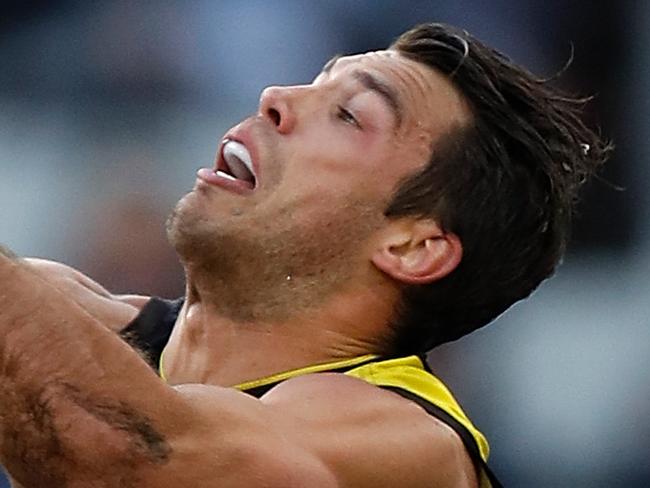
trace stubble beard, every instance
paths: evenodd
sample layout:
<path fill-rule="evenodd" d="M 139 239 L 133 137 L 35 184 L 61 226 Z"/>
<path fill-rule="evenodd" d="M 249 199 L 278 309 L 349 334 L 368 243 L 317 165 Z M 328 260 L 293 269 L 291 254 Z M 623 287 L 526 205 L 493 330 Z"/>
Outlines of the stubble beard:
<path fill-rule="evenodd" d="M 354 284 L 355 276 L 364 265 L 361 250 L 367 239 L 384 221 L 381 205 L 351 200 L 336 209 L 324 202 L 322 211 L 310 219 L 293 220 L 291 211 L 272 216 L 246 217 L 234 215 L 223 219 L 207 218 L 192 205 L 187 196 L 176 207 L 168 220 L 168 237 L 181 259 L 187 274 L 200 292 L 202 300 L 208 300 L 225 317 L 238 322 L 279 322 L 318 308 L 334 295 Z"/>

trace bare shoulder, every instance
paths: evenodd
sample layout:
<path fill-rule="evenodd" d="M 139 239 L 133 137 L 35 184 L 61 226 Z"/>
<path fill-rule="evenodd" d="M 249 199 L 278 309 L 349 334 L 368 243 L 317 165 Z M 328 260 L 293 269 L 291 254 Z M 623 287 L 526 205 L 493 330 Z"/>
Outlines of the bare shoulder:
<path fill-rule="evenodd" d="M 139 311 L 149 299 L 149 297 L 134 295 L 113 295 L 101 285 L 87 276 L 75 269 L 59 262 L 37 258 L 28 258 L 23 261 L 43 279 L 56 287 L 108 328 L 115 331 L 119 330 L 135 318 Z"/>
<path fill-rule="evenodd" d="M 396 394 L 347 375 L 329 373 L 302 376 L 285 382 L 273 389 L 262 398 L 263 403 L 280 408 L 288 416 L 298 418 L 305 432 L 310 432 L 312 446 L 333 470 L 340 474 L 341 486 L 368 486 L 437 487 L 472 488 L 477 486 L 476 472 L 460 438 L 450 427 L 430 415 L 418 405 Z"/>
<path fill-rule="evenodd" d="M 193 411 L 192 420 L 197 426 L 186 439 L 173 442 L 170 463 L 165 469 L 147 472 L 148 486 L 163 488 L 175 486 L 217 486 L 206 481 L 219 479 L 218 486 L 238 487 L 244 486 L 338 488 L 475 488 L 477 484 L 473 466 L 460 440 L 450 428 L 430 416 L 417 405 L 393 393 L 340 374 L 315 374 L 288 380 L 270 391 L 259 400 L 233 389 L 202 385 L 182 385 L 175 388 Z M 220 470 L 220 466 L 228 466 L 226 471 Z"/>

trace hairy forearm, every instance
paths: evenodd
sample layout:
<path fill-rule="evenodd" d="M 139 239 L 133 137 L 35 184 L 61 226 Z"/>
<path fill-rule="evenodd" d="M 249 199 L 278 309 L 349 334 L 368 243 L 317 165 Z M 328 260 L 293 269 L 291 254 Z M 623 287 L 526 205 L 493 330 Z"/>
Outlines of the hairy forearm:
<path fill-rule="evenodd" d="M 16 479 L 26 486 L 62 486 L 69 477 L 95 479 L 100 478 L 110 483 L 110 476 L 123 476 L 133 466 L 144 463 L 152 465 L 166 462 L 169 452 L 168 438 L 185 428 L 178 415 L 170 420 L 170 412 L 178 413 L 187 408 L 174 391 L 162 383 L 134 351 L 75 303 L 31 270 L 28 264 L 17 258 L 5 248 L 0 248 L 0 454 L 2 461 Z"/>

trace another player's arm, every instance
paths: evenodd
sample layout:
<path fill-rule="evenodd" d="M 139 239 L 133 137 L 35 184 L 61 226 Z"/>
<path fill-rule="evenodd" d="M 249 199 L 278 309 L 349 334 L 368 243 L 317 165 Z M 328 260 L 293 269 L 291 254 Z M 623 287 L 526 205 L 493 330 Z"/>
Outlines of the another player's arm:
<path fill-rule="evenodd" d="M 334 375 L 322 377 L 315 384 L 304 378 L 287 382 L 261 401 L 230 389 L 193 385 L 173 389 L 161 382 L 139 356 L 76 303 L 20 261 L 0 257 L 0 461 L 23 487 L 91 486 L 100 479 L 105 487 L 124 486 L 125 481 L 142 488 L 169 488 L 177 486 L 359 487 L 397 486 L 430 486 L 471 487 L 463 467 L 462 445 L 448 430 L 429 419 L 419 408 L 398 397 L 355 380 Z"/>

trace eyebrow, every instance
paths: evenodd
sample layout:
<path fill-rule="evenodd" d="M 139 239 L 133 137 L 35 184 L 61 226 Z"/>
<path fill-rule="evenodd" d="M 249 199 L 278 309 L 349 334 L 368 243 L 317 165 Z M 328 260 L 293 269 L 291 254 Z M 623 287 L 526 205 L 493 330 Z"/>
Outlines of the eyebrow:
<path fill-rule="evenodd" d="M 353 77 L 367 89 L 376 93 L 383 99 L 390 109 L 396 122 L 396 128 L 400 128 L 403 117 L 403 111 L 397 91 L 394 88 L 370 73 L 362 70 L 353 71 Z M 320 72 L 328 76 L 336 63 L 344 55 L 338 54 L 327 61 Z"/>

